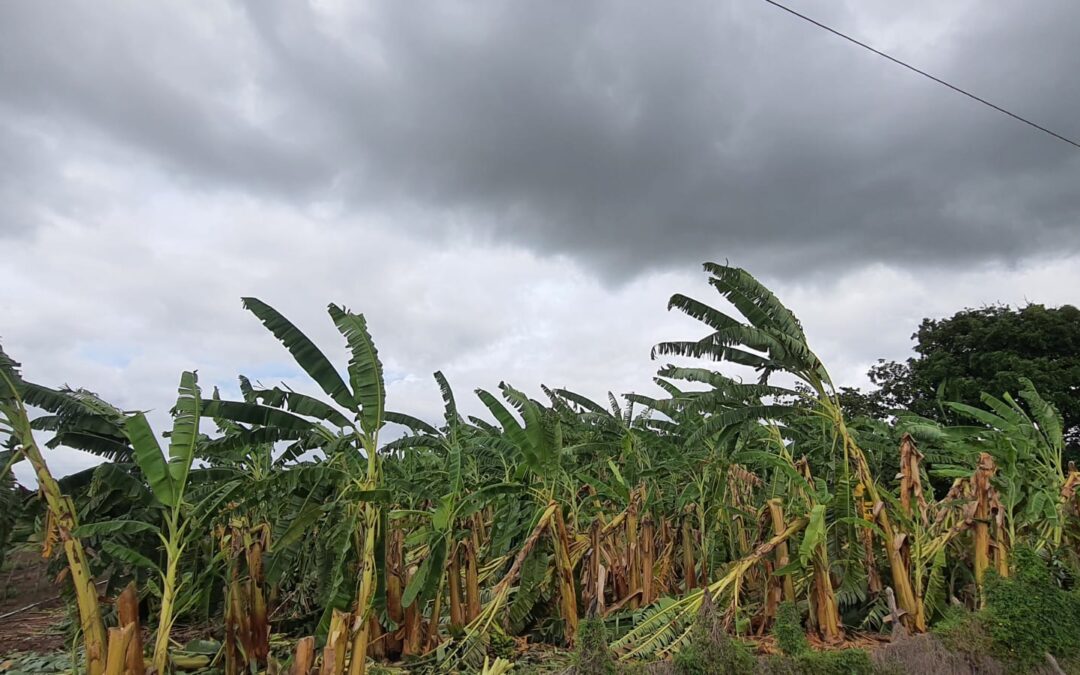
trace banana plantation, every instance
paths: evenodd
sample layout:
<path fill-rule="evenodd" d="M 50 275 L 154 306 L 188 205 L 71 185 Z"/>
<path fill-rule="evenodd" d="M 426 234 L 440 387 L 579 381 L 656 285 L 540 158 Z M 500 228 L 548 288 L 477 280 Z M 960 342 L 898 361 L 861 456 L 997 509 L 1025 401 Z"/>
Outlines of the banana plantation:
<path fill-rule="evenodd" d="M 628 393 L 597 401 L 570 390 L 543 387 L 532 395 L 507 383 L 473 392 L 456 391 L 440 372 L 432 380 L 445 402 L 442 420 L 419 420 L 388 399 L 374 336 L 363 315 L 332 304 L 326 313 L 343 338 L 338 345 L 317 345 L 277 310 L 253 297 L 242 303 L 310 378 L 302 391 L 239 379 L 239 401 L 202 389 L 194 371 L 181 373 L 169 429 L 154 429 L 144 412 L 119 409 L 87 390 L 41 385 L 10 356 L 0 351 L 1 504 L 12 505 L 11 465 L 26 461 L 37 477 L 37 491 L 18 509 L 5 507 L 4 519 L 30 518 L 37 549 L 49 562 L 70 606 L 74 669 L 91 675 L 202 672 L 355 675 L 376 672 L 525 672 L 518 658 L 536 648 L 569 655 L 587 626 L 602 636 L 606 671 L 571 660 L 554 672 L 731 672 L 676 669 L 704 614 L 732 640 L 760 654 L 777 653 L 775 625 L 785 609 L 815 652 L 917 637 L 945 620 L 985 611 L 996 587 L 1016 575 L 1015 558 L 1032 558 L 1045 565 L 1054 587 L 1068 596 L 1080 547 L 1080 473 L 1064 462 L 1061 417 L 1029 382 L 1017 392 L 988 392 L 979 407 L 940 401 L 959 422 L 951 427 L 898 410 L 886 421 L 850 417 L 796 316 L 746 270 L 706 263 L 711 299 L 673 295 L 668 306 L 701 322 L 700 332 L 654 346 L 660 398 Z M 58 480 L 50 471 L 50 452 L 61 446 L 92 452 L 108 460 L 91 470 Z M 477 397 L 487 414 L 468 417 L 457 408 L 462 396 Z M 347 361 L 347 373 L 337 370 L 327 355 Z"/>

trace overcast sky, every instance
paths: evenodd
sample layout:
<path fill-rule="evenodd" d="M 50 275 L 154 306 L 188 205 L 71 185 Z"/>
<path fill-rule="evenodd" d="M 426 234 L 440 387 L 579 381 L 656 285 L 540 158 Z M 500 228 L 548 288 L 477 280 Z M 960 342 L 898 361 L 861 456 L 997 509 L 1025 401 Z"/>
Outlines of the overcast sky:
<path fill-rule="evenodd" d="M 703 335 L 696 323 L 664 309 L 676 290 L 713 301 L 699 263 L 728 260 L 762 277 L 803 320 L 812 344 L 841 383 L 859 385 L 876 357 L 905 358 L 919 319 L 995 302 L 1080 303 L 1080 151 L 846 43 L 758 0 L 656 2 L 376 2 L 120 3 L 12 1 L 0 5 L 0 333 L 5 348 L 36 382 L 88 387 L 124 408 L 152 408 L 162 423 L 182 369 L 198 369 L 203 386 L 235 394 L 236 374 L 310 390 L 287 353 L 239 303 L 243 295 L 256 295 L 291 318 L 343 366 L 346 351 L 324 310 L 329 301 L 366 313 L 386 367 L 391 407 L 434 419 L 440 404 L 431 373 L 442 368 L 471 413 L 482 408 L 468 392 L 506 380 L 535 394 L 541 382 L 588 393 L 651 391 L 649 349 L 657 341 Z M 1080 138 L 1080 4 L 1074 0 L 913 2 L 862 0 L 825 4 L 791 0 L 792 6 L 1064 134 Z M 89 466 L 93 458 L 61 449 L 50 456 L 57 474 Z"/>

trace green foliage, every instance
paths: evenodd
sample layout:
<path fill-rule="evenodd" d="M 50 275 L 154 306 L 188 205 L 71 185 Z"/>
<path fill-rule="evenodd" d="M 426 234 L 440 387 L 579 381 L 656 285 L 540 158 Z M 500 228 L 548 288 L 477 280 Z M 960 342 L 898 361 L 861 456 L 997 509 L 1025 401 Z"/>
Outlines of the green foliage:
<path fill-rule="evenodd" d="M 796 656 L 775 656 L 764 659 L 759 663 L 756 671 L 759 675 L 873 675 L 882 673 L 881 669 L 876 667 L 865 650 L 857 649 L 845 649 L 834 651 L 808 651 Z M 755 671 L 717 671 L 721 672 L 755 672 Z"/>
<path fill-rule="evenodd" d="M 513 658 L 516 645 L 513 638 L 498 628 L 493 628 L 488 635 L 487 654 L 494 658 L 502 658 L 509 659 Z"/>
<path fill-rule="evenodd" d="M 798 554 L 800 562 L 803 566 L 807 565 L 817 548 L 826 541 L 827 529 L 825 514 L 826 506 L 822 504 L 815 504 L 811 510 L 809 521 L 804 531 Z"/>
<path fill-rule="evenodd" d="M 806 675 L 871 675 L 874 671 L 874 667 L 869 655 L 865 650 L 857 649 L 843 649 L 845 650 L 833 651 L 808 652 L 796 658 Z"/>
<path fill-rule="evenodd" d="M 147 478 L 155 495 L 162 505 L 174 509 L 178 508 L 187 485 L 189 472 L 195 457 L 199 433 L 198 428 L 202 407 L 196 375 L 192 372 L 184 372 L 181 377 L 176 405 L 173 410 L 174 422 L 170 439 L 168 459 L 164 455 L 143 412 L 139 412 L 126 419 L 124 429 L 134 449 L 136 462 Z"/>
<path fill-rule="evenodd" d="M 256 298 L 246 297 L 242 299 L 244 307 L 253 313 L 291 353 L 296 361 L 323 390 L 332 399 L 339 405 L 349 410 L 356 411 L 356 403 L 347 386 L 331 363 L 312 341 L 301 331 L 273 308 Z"/>
<path fill-rule="evenodd" d="M 793 602 L 784 602 L 779 605 L 772 632 L 780 649 L 785 655 L 796 656 L 808 652 L 810 648 L 802 622 L 802 616 L 797 604 Z"/>
<path fill-rule="evenodd" d="M 915 335 L 917 356 L 904 363 L 881 362 L 870 371 L 870 379 L 881 387 L 878 396 L 885 408 L 905 408 L 925 417 L 943 419 L 943 413 L 937 402 L 939 398 L 979 406 L 982 392 L 988 392 L 996 396 L 1021 389 L 1020 378 L 1026 377 L 1064 416 L 1066 439 L 1072 444 L 1080 443 L 1080 398 L 1074 394 L 1080 383 L 1080 309 L 1069 305 L 1051 309 L 1035 303 L 1018 309 L 1002 306 L 963 310 L 946 319 L 924 319 Z"/>
<path fill-rule="evenodd" d="M 527 626 L 527 618 L 540 598 L 546 574 L 551 565 L 551 556 L 544 551 L 537 547 L 526 559 L 521 572 L 518 588 L 508 610 L 508 618 L 510 629 L 515 634 L 522 632 Z"/>
<path fill-rule="evenodd" d="M 986 607 L 977 613 L 958 607 L 949 608 L 933 628 L 933 632 L 947 651 L 965 655 L 970 663 L 976 664 L 986 661 L 988 655 L 992 654 L 1003 660 L 1014 672 L 1030 672 L 1045 663 L 1045 654 L 1050 654 L 1065 663 L 1080 656 L 1080 594 L 1062 589 L 1049 565 L 1033 549 L 1019 545 L 1012 553 L 1011 577 L 1002 578 L 992 572 L 988 573 L 985 592 Z"/>
<path fill-rule="evenodd" d="M 986 586 L 986 607 L 983 613 L 983 620 L 998 653 L 1023 667 L 1032 666 L 1043 661 L 1044 655 L 1048 653 L 1056 657 L 1068 658 L 1080 655 L 1080 595 L 1060 588 L 1055 581 L 1047 565 L 1036 552 L 1025 547 L 1017 547 L 1013 552 L 1012 576 L 1007 578 L 988 575 Z"/>
<path fill-rule="evenodd" d="M 16 524 L 21 516 L 23 509 L 23 495 L 10 470 L 10 464 L 15 454 L 8 451 L 0 451 L 0 569 L 4 563 Z"/>
<path fill-rule="evenodd" d="M 616 675 L 621 672 L 619 665 L 608 647 L 608 637 L 603 621 L 599 619 L 586 619 L 580 623 L 574 657 L 574 663 L 572 673 L 576 675 Z"/>
<path fill-rule="evenodd" d="M 368 330 L 364 316 L 352 313 L 333 304 L 329 304 L 328 311 L 338 329 L 345 338 L 351 352 L 348 367 L 355 402 L 355 406 L 359 406 L 362 427 L 368 435 L 374 435 L 383 423 L 385 408 L 385 388 L 382 366 L 373 340 Z"/>

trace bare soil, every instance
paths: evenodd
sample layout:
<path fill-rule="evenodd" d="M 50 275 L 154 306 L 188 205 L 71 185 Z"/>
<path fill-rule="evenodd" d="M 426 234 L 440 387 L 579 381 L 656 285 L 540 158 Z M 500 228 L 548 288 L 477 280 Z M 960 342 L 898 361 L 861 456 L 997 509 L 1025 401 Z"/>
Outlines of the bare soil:
<path fill-rule="evenodd" d="M 0 657 L 18 652 L 44 653 L 64 650 L 66 646 L 61 625 L 65 618 L 65 609 L 57 586 L 47 573 L 47 564 L 35 547 L 12 552 L 0 573 Z"/>

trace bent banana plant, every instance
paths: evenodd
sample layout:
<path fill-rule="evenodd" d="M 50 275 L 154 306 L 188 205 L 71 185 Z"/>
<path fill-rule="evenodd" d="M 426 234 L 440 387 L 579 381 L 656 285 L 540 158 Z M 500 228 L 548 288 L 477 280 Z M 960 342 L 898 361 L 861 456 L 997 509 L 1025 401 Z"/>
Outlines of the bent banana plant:
<path fill-rule="evenodd" d="M 6 422 L 6 428 L 0 426 L 0 431 L 11 436 L 16 444 L 15 456 L 20 454 L 28 460 L 33 468 L 46 503 L 47 510 L 63 544 L 76 595 L 89 675 L 103 675 L 106 665 L 106 635 L 97 595 L 84 547 L 76 531 L 78 526 L 75 509 L 69 497 L 63 494 L 34 438 L 22 393 L 26 385 L 19 372 L 19 364 L 8 357 L 0 347 L 0 415 Z M 5 471 L 14 461 L 14 456 Z"/>
<path fill-rule="evenodd" d="M 198 440 L 202 403 L 195 372 L 184 372 L 181 376 L 176 404 L 173 410 L 174 419 L 167 460 L 164 455 L 144 414 L 140 412 L 127 418 L 124 429 L 134 449 L 135 460 L 149 483 L 155 497 L 164 510 L 165 531 L 155 527 L 166 553 L 166 569 L 162 572 L 162 594 L 159 620 L 152 660 L 154 671 L 162 674 L 168 672 L 169 658 L 168 650 L 170 634 L 174 619 L 174 604 L 179 587 L 178 570 L 179 561 L 184 550 L 188 521 L 184 516 L 183 499 Z"/>
<path fill-rule="evenodd" d="M 759 385 L 729 384 L 734 387 L 760 395 L 768 395 L 772 402 L 720 411 L 710 416 L 695 433 L 694 437 L 699 440 L 714 436 L 735 425 L 751 420 L 766 419 L 778 422 L 808 414 L 827 423 L 832 442 L 843 450 L 844 471 L 851 474 L 875 509 L 898 603 L 906 613 L 904 619 L 910 629 L 921 632 L 926 628 L 919 611 L 909 569 L 896 546 L 891 510 L 882 498 L 865 456 L 848 427 L 839 400 L 839 393 L 823 363 L 810 348 L 800 321 L 775 295 L 745 270 L 707 262 L 703 267 L 710 276 L 709 282 L 735 309 L 744 320 L 681 294 L 674 295 L 669 302 L 669 309 L 675 308 L 707 325 L 713 332 L 698 340 L 664 342 L 654 348 L 653 357 L 660 354 L 709 359 L 754 368 L 759 374 Z M 808 388 L 805 392 L 783 392 L 767 385 L 771 375 L 780 372 L 792 376 Z M 790 404 L 791 393 L 795 393 L 796 404 Z"/>
<path fill-rule="evenodd" d="M 281 403 L 297 414 L 316 418 L 338 427 L 351 446 L 366 462 L 366 472 L 352 481 L 353 490 L 345 498 L 351 500 L 351 507 L 358 510 L 363 535 L 359 579 L 354 605 L 349 675 L 363 675 L 366 671 L 366 656 L 371 630 L 370 614 L 376 587 L 376 543 L 379 537 L 380 511 L 372 495 L 377 494 L 382 481 L 378 447 L 379 432 L 389 414 L 385 409 L 385 389 L 382 366 L 364 317 L 333 304 L 327 306 L 330 318 L 345 339 L 350 352 L 348 364 L 348 384 L 317 346 L 292 323 L 272 307 L 255 298 L 247 297 L 241 301 L 290 352 L 298 365 L 302 367 L 336 405 L 352 413 L 352 421 L 332 405 L 313 398 L 293 393 L 271 403 Z"/>

